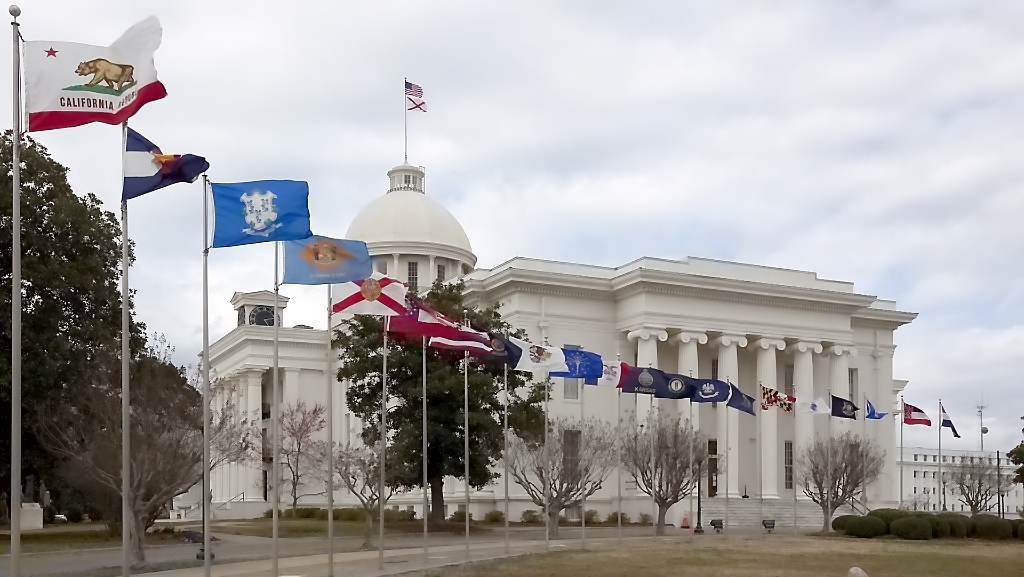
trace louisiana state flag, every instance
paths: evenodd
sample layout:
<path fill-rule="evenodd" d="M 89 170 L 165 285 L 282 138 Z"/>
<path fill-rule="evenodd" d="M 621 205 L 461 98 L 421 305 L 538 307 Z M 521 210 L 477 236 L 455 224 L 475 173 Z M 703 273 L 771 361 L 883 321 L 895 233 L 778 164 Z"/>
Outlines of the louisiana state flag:
<path fill-rule="evenodd" d="M 210 168 L 205 158 L 191 154 L 177 155 L 166 155 L 153 143 L 132 129 L 128 127 L 123 156 L 123 200 L 131 199 L 176 183 L 193 182 L 204 172 Z"/>

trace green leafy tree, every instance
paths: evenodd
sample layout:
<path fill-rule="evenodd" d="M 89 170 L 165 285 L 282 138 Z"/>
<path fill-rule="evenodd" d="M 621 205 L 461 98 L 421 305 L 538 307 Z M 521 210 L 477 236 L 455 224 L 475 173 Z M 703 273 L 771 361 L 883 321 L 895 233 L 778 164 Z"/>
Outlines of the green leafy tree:
<path fill-rule="evenodd" d="M 1015 474 L 1013 478 L 1013 483 L 1024 484 L 1024 440 L 1019 445 L 1007 452 L 1007 458 L 1013 463 L 1018 466 L 1015 471 Z M 1024 435 L 1024 428 L 1022 428 L 1022 435 Z M 1023 416 L 1020 420 L 1024 420 Z"/>
<path fill-rule="evenodd" d="M 462 370 L 462 354 L 427 347 L 428 481 L 431 499 L 431 521 L 444 522 L 443 477 L 464 478 L 464 378 Z M 409 343 L 389 337 L 388 358 L 388 410 L 387 469 L 397 489 L 422 488 L 422 344 L 419 338 Z M 379 441 L 383 339 L 382 321 L 377 317 L 357 316 L 343 324 L 335 331 L 333 345 L 339 352 L 338 379 L 353 382 L 348 391 L 348 406 L 364 423 L 362 437 L 366 445 L 375 446 Z M 503 449 L 503 405 L 501 395 L 503 387 L 503 368 L 469 359 L 469 439 L 470 443 L 469 484 L 481 489 L 495 478 L 492 468 L 500 457 Z M 521 438 L 543 434 L 543 414 L 541 410 L 544 388 L 525 379 L 522 373 L 508 371 L 509 425 Z M 423 300 L 428 306 L 452 318 L 462 319 L 464 285 L 459 282 L 449 284 L 435 283 Z M 467 310 L 470 322 L 494 331 L 507 331 L 496 306 Z"/>
<path fill-rule="evenodd" d="M 55 161 L 41 144 L 26 136 L 21 147 L 22 338 L 23 474 L 44 478 L 50 487 L 63 485 L 56 479 L 58 460 L 43 449 L 35 435 L 34 410 L 41 402 L 76 398 L 92 363 L 107 352 L 119 350 L 121 318 L 120 277 L 120 227 L 114 214 L 103 210 L 99 199 L 93 194 L 77 197 L 67 181 L 68 169 Z M 12 185 L 12 130 L 0 137 L 0 352 L 0 431 L 6 436 L 10 430 L 11 377 Z M 0 484 L 10 487 L 10 443 L 0 443 Z M 133 323 L 132 350 L 138 353 L 145 344 L 144 326 Z"/>

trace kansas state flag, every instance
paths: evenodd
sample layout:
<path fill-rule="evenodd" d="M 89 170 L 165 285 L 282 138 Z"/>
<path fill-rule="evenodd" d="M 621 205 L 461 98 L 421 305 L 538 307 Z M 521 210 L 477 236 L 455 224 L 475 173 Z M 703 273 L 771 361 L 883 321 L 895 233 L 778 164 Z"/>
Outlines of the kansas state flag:
<path fill-rule="evenodd" d="M 212 183 L 212 190 L 215 213 L 213 247 L 228 247 L 255 243 L 306 239 L 312 236 L 308 203 L 308 184 L 303 181 L 277 180 L 266 180 L 240 183 Z"/>
<path fill-rule="evenodd" d="M 131 199 L 176 183 L 193 182 L 210 167 L 205 158 L 189 154 L 181 155 L 166 155 L 154 144 L 133 129 L 128 128 L 123 159 L 124 178 L 123 183 L 123 199 Z"/>
<path fill-rule="evenodd" d="M 319 236 L 312 236 L 306 239 L 284 242 L 284 284 L 306 284 L 306 285 L 343 283 L 366 279 L 373 274 L 372 264 L 366 244 L 361 241 L 335 239 Z"/>

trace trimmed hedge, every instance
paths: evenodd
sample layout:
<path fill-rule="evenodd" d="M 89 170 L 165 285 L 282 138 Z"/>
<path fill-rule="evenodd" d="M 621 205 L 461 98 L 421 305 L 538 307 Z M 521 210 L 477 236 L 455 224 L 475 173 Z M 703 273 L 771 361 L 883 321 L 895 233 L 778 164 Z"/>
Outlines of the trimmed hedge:
<path fill-rule="evenodd" d="M 845 526 L 850 519 L 861 517 L 858 515 L 842 515 L 833 519 L 831 526 L 833 530 L 838 531 L 845 530 Z"/>
<path fill-rule="evenodd" d="M 493 510 L 486 513 L 484 519 L 485 523 L 503 523 L 505 519 L 504 511 L 498 510 Z"/>
<path fill-rule="evenodd" d="M 919 513 L 914 516 L 928 521 L 931 526 L 933 538 L 947 538 L 950 534 L 950 527 L 947 520 L 936 515 L 928 513 Z"/>
<path fill-rule="evenodd" d="M 932 538 L 932 526 L 927 519 L 916 517 L 902 517 L 894 520 L 890 525 L 890 533 L 903 539 L 912 540 L 927 540 Z"/>
<path fill-rule="evenodd" d="M 986 516 L 977 520 L 977 534 L 978 538 L 996 540 L 1008 539 L 1012 538 L 1012 525 L 1009 520 Z"/>
<path fill-rule="evenodd" d="M 1008 519 L 1012 526 L 1012 537 L 1017 538 L 1021 537 L 1020 532 L 1020 527 L 1023 519 Z"/>
<path fill-rule="evenodd" d="M 967 525 L 964 519 L 955 518 L 950 516 L 951 517 L 944 517 L 945 520 L 949 525 L 950 530 L 948 535 L 953 538 L 965 538 L 967 535 Z"/>
<path fill-rule="evenodd" d="M 850 516 L 851 518 L 846 521 L 844 530 L 846 535 L 863 538 L 873 538 L 887 534 L 885 521 L 878 517 L 872 516 Z"/>
<path fill-rule="evenodd" d="M 868 516 L 871 516 L 881 518 L 886 524 L 886 533 L 891 533 L 891 526 L 892 522 L 898 519 L 910 517 L 913 515 L 910 512 L 897 509 L 885 508 L 879 508 L 868 513 Z"/>
<path fill-rule="evenodd" d="M 84 514 L 84 508 L 79 504 L 73 503 L 68 505 L 66 511 L 66 516 L 69 522 L 74 523 L 79 523 L 83 520 Z"/>

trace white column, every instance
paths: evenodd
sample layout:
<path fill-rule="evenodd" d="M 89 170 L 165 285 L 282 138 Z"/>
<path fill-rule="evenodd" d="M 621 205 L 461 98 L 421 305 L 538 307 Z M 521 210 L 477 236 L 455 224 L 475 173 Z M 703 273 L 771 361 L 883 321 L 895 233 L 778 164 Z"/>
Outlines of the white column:
<path fill-rule="evenodd" d="M 761 457 L 762 493 L 764 499 L 778 499 L 778 448 L 779 444 L 778 431 L 778 407 L 771 407 L 766 411 L 761 411 L 758 431 L 761 449 Z M 779 338 L 762 338 L 755 342 L 757 349 L 757 375 L 760 386 L 778 390 L 776 352 L 785 349 L 785 341 Z M 758 389 L 755 399 L 761 399 L 761 393 Z"/>
<path fill-rule="evenodd" d="M 890 345 L 886 347 L 877 347 L 874 354 L 877 395 L 878 401 L 868 396 L 878 411 L 890 412 L 884 419 L 867 422 L 868 435 L 887 451 L 884 467 L 878 480 L 869 490 L 869 495 L 876 503 L 898 501 L 898 476 L 899 438 L 890 416 L 894 417 L 898 410 L 894 411 L 893 407 L 898 405 L 894 383 L 892 378 L 894 346 Z"/>
<path fill-rule="evenodd" d="M 849 388 L 849 357 L 856 353 L 856 349 L 848 345 L 834 345 L 828 349 L 830 360 L 830 382 L 831 394 L 848 399 L 858 406 L 862 403 L 855 399 L 850 399 Z M 832 423 L 833 432 L 847 432 L 851 430 L 851 420 L 839 418 Z M 827 397 L 826 401 L 831 402 Z"/>
<path fill-rule="evenodd" d="M 657 345 L 658 341 L 665 342 L 668 338 L 667 330 L 659 328 L 647 327 L 628 332 L 627 336 L 628 340 L 637 342 L 637 367 L 645 367 L 658 368 L 658 350 Z M 637 413 L 636 418 L 638 422 L 643 421 L 654 406 L 654 395 L 643 395 L 650 398 L 646 401 L 636 398 Z"/>
<path fill-rule="evenodd" d="M 801 341 L 794 344 L 794 388 L 798 402 L 810 402 L 814 400 L 814 384 L 813 355 L 822 353 L 823 349 L 821 343 Z M 814 414 L 797 411 L 795 417 L 794 452 L 799 453 L 809 447 L 814 438 Z"/>
<path fill-rule="evenodd" d="M 243 385 L 246 390 L 245 418 L 261 427 L 262 421 L 262 371 L 251 370 L 246 372 L 243 378 Z M 262 446 L 256 448 L 259 453 L 256 463 L 248 464 L 243 489 L 246 495 L 246 500 L 262 500 Z"/>
<path fill-rule="evenodd" d="M 436 268 L 435 261 L 436 257 L 433 255 L 428 255 L 428 263 L 429 269 L 428 275 L 424 275 L 429 279 L 431 285 L 427 285 L 431 287 L 437 278 L 436 272 L 437 266 Z"/>
<path fill-rule="evenodd" d="M 709 341 L 707 335 L 702 332 L 684 331 L 672 336 L 671 342 L 679 344 L 678 352 L 677 373 L 697 378 L 699 377 L 698 344 L 705 344 Z M 680 413 L 684 419 L 690 418 L 691 400 L 678 401 Z M 695 404 L 692 408 L 693 417 L 692 424 L 695 429 L 700 430 L 699 409 L 700 404 Z"/>
<path fill-rule="evenodd" d="M 743 494 L 739 490 L 739 448 L 741 444 L 739 437 L 739 415 L 727 415 L 727 411 L 731 410 L 723 403 L 719 403 L 716 415 L 719 453 L 728 455 L 726 462 L 726 471 L 728 487 L 728 493 L 730 497 L 739 497 Z M 748 343 L 745 336 L 725 334 L 715 339 L 714 344 L 719 347 L 718 371 L 719 379 L 723 380 L 727 379 L 738 386 L 738 347 L 746 347 Z M 728 447 L 724 444 L 728 438 Z"/>
<path fill-rule="evenodd" d="M 393 261 L 393 268 L 387 276 L 399 280 L 404 280 L 406 283 L 408 280 L 406 272 L 406 277 L 400 276 L 399 265 L 399 253 L 392 253 Z"/>

